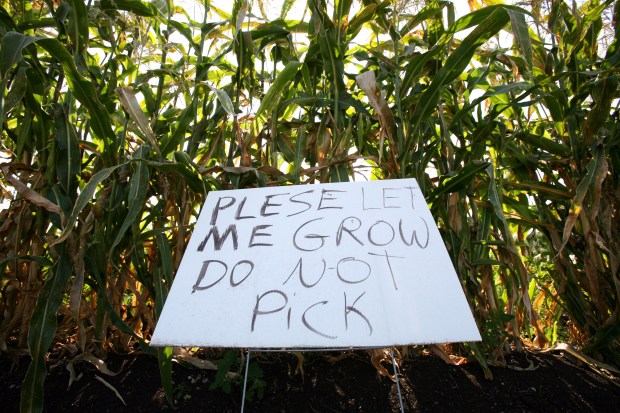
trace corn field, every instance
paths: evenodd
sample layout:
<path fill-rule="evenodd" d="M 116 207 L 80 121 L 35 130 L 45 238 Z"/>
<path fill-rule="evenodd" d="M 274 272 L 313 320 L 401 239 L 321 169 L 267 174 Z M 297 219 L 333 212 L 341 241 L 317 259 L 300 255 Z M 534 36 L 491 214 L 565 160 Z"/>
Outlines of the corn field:
<path fill-rule="evenodd" d="M 506 352 L 569 343 L 595 359 L 620 367 L 620 90 L 620 2 L 596 0 L 580 2 L 539 0 L 522 7 L 497 1 L 469 1 L 469 13 L 458 18 L 453 2 L 438 0 L 416 1 L 286 0 L 275 5 L 265 1 L 237 0 L 229 2 L 154 0 L 0 0 L 0 352 L 21 351 L 33 358 L 22 388 L 22 411 L 42 411 L 47 352 L 54 349 L 68 359 L 101 357 L 109 351 L 157 354 L 165 390 L 170 395 L 172 348 L 150 349 L 149 340 L 205 197 L 212 190 L 371 179 L 417 178 L 441 232 L 484 340 L 451 347 L 452 352 L 486 363 L 502 364 Z"/>

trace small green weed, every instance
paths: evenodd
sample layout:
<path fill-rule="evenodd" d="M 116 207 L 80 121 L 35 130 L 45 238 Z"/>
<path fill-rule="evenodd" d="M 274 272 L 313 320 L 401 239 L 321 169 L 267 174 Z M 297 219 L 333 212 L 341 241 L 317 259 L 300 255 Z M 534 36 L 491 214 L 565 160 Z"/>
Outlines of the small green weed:
<path fill-rule="evenodd" d="M 240 367 L 239 358 L 235 350 L 227 350 L 222 359 L 215 362 L 218 368 L 214 382 L 209 386 L 209 390 L 213 390 L 220 389 L 226 393 L 230 393 L 233 386 L 243 386 L 243 373 L 235 374 L 234 372 L 239 371 Z M 263 370 L 257 362 L 250 362 L 247 379 L 248 383 L 246 391 L 246 399 L 250 401 L 256 396 L 260 399 L 264 396 L 264 391 L 266 384 L 262 379 L 263 375 Z"/>

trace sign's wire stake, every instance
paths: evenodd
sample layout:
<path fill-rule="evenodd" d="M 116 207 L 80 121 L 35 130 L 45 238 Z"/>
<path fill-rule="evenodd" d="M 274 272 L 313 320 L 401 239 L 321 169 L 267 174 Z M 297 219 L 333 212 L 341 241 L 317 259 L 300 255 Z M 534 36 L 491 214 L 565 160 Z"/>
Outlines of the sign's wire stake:
<path fill-rule="evenodd" d="M 399 381 L 400 381 L 399 376 L 397 371 L 397 367 L 394 355 L 393 349 L 394 348 L 390 347 L 390 351 L 392 360 L 397 388 L 399 399 L 401 413 L 404 413 L 404 408 L 402 396 Z"/>
<path fill-rule="evenodd" d="M 249 348 L 247 352 L 246 365 L 244 379 L 243 389 L 242 393 L 241 412 L 242 413 L 244 412 L 244 408 L 246 392 L 247 381 L 249 368 L 250 356 L 250 350 Z M 402 400 L 401 402 L 401 411 L 402 409 Z M 400 395 L 400 390 L 399 393 Z"/>

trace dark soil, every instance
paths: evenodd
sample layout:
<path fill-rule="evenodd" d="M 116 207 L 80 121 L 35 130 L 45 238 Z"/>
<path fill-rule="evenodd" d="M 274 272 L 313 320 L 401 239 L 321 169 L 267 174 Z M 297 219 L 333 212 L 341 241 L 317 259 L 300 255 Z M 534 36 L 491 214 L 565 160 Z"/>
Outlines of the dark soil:
<path fill-rule="evenodd" d="M 579 361 L 560 354 L 516 353 L 507 358 L 508 368 L 490 367 L 495 379 L 487 381 L 480 366 L 474 363 L 458 366 L 446 364 L 438 357 L 427 355 L 408 358 L 401 367 L 401 382 L 405 411 L 410 412 L 620 412 L 620 388 L 618 383 L 604 377 Z M 92 364 L 84 362 L 74 364 L 75 375 L 82 376 L 68 387 L 70 375 L 65 361 L 50 364 L 45 386 L 46 412 L 151 412 L 155 411 L 204 412 L 240 412 L 242 376 L 238 375 L 230 381 L 220 380 L 218 384 L 231 385 L 228 393 L 220 389 L 208 390 L 218 378 L 213 370 L 200 370 L 175 363 L 173 369 L 175 410 L 167 404 L 161 384 L 156 357 L 144 355 L 130 356 L 109 355 L 105 364 L 118 375 L 111 376 L 98 371 Z M 304 353 L 303 374 L 295 373 L 299 358 L 293 353 L 254 353 L 248 387 L 253 388 L 253 397 L 245 403 L 245 412 L 400 412 L 397 385 L 389 377 L 379 377 L 367 352 L 359 351 L 333 362 L 334 353 Z M 15 412 L 19 410 L 20 387 L 29 362 L 28 358 L 11 358 L 0 356 L 0 412 Z M 125 405 L 111 388 L 107 387 L 100 379 L 112 386 L 124 400 Z"/>

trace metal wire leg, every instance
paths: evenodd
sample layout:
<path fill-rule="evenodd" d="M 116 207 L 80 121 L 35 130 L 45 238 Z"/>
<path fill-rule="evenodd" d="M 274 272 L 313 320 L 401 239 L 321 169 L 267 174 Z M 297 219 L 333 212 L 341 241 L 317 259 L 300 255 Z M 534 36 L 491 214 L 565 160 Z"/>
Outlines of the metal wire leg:
<path fill-rule="evenodd" d="M 404 408 L 402 396 L 399 382 L 399 378 L 397 370 L 397 368 L 393 351 L 393 347 L 390 347 L 391 356 L 393 364 L 394 371 L 397 388 L 399 399 L 401 413 L 404 413 Z"/>
<path fill-rule="evenodd" d="M 246 365 L 244 379 L 241 407 L 241 413 L 245 412 L 244 411 L 245 400 L 246 392 L 247 381 L 249 368 L 250 354 L 250 350 L 249 348 L 247 352 Z M 402 401 L 401 403 L 401 411 L 402 409 Z M 399 393 L 400 395 L 400 391 L 399 389 Z"/>

